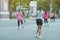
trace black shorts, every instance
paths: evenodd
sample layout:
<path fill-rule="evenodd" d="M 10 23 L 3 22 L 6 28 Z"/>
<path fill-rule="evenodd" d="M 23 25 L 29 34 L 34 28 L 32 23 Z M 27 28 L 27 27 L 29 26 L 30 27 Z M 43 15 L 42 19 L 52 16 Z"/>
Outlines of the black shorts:
<path fill-rule="evenodd" d="M 36 24 L 38 25 L 42 25 L 43 23 L 42 19 L 36 19 Z"/>
<path fill-rule="evenodd" d="M 54 17 L 51 17 L 51 19 L 54 19 Z"/>
<path fill-rule="evenodd" d="M 44 19 L 44 23 L 48 23 L 48 20 L 46 19 Z"/>

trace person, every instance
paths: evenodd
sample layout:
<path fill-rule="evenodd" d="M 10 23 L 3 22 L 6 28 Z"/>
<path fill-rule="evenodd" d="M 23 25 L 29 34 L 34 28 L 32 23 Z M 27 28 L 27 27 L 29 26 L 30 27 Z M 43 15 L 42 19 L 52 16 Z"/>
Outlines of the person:
<path fill-rule="evenodd" d="M 41 9 L 41 8 L 40 6 L 36 16 L 36 23 L 38 28 L 37 29 L 36 37 L 38 38 L 42 38 L 41 34 L 41 30 L 43 22 L 42 20 L 43 16 Z"/>
<path fill-rule="evenodd" d="M 45 26 L 49 26 L 48 21 L 48 14 L 46 10 L 45 10 L 43 15 Z"/>
<path fill-rule="evenodd" d="M 50 13 L 50 19 L 53 21 L 51 22 L 55 21 L 55 16 L 53 12 Z"/>
<path fill-rule="evenodd" d="M 22 11 L 18 10 L 17 15 L 18 27 L 18 29 L 19 31 L 20 21 L 23 29 L 23 16 Z"/>

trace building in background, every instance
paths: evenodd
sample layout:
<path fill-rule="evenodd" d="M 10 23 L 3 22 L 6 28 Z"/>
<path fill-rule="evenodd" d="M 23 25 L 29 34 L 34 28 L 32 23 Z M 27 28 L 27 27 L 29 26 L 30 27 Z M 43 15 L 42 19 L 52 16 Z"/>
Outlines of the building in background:
<path fill-rule="evenodd" d="M 9 15 L 8 6 L 8 0 L 0 0 L 0 19 L 9 19 Z"/>

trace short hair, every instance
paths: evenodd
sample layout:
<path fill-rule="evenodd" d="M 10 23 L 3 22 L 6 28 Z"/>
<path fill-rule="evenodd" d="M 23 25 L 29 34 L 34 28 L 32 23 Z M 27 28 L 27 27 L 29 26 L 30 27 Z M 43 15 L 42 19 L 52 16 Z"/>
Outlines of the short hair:
<path fill-rule="evenodd" d="M 41 9 L 41 6 L 39 6 L 39 9 Z"/>

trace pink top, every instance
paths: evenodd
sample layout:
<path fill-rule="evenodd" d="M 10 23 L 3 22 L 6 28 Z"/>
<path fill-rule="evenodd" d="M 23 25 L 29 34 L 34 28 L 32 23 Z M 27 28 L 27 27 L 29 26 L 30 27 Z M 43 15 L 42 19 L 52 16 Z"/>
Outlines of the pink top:
<path fill-rule="evenodd" d="M 50 17 L 54 17 L 54 13 L 50 13 Z"/>
<path fill-rule="evenodd" d="M 43 14 L 44 19 L 48 19 L 48 13 L 46 12 L 44 12 L 44 16 Z"/>
<path fill-rule="evenodd" d="M 23 16 L 22 12 L 17 12 L 17 20 L 21 21 L 22 19 L 23 21 Z"/>

